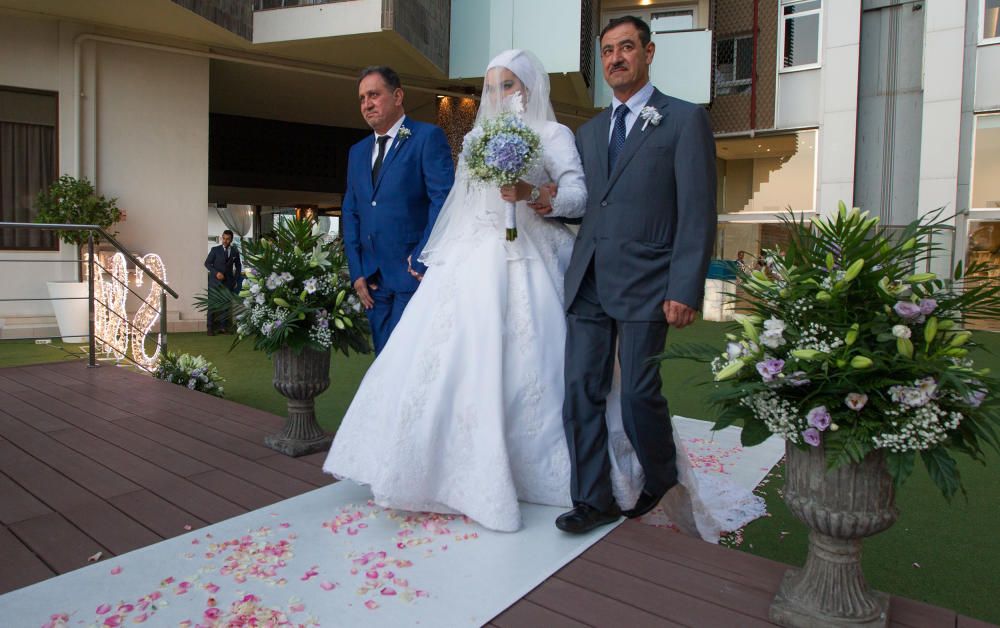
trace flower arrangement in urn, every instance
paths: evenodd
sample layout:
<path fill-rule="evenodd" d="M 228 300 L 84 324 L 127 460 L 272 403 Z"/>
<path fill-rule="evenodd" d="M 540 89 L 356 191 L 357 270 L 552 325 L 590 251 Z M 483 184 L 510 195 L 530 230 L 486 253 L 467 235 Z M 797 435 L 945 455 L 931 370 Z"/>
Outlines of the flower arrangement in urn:
<path fill-rule="evenodd" d="M 237 326 L 234 345 L 252 337 L 255 348 L 271 355 L 283 347 L 298 352 L 307 347 L 320 351 L 332 349 L 348 355 L 350 350 L 360 353 L 370 353 L 367 318 L 350 282 L 341 242 L 315 232 L 310 219 L 295 219 L 281 222 L 266 238 L 244 239 L 241 246 L 244 262 L 244 276 L 241 291 L 235 295 L 221 287 L 198 299 L 200 308 L 219 310 L 232 307 Z"/>
<path fill-rule="evenodd" d="M 675 357 L 711 359 L 717 388 L 712 397 L 722 411 L 715 429 L 743 421 L 743 444 L 755 445 L 774 433 L 801 449 L 823 447 L 829 468 L 863 460 L 871 451 L 883 451 L 888 470 L 898 487 L 912 472 L 918 456 L 944 495 L 950 497 L 962 487 L 952 452 L 958 451 L 984 462 L 983 446 L 998 448 L 998 381 L 985 369 L 977 369 L 968 355 L 973 335 L 963 327 L 968 321 L 1000 316 L 1000 290 L 983 265 L 959 266 L 951 279 L 917 271 L 933 258 L 947 226 L 938 212 L 927 222 L 914 222 L 898 233 L 878 226 L 878 219 L 841 204 L 837 215 L 808 222 L 785 219 L 791 237 L 785 251 L 771 251 L 767 257 L 767 271 L 738 271 L 750 312 L 740 315 L 722 356 L 714 348 L 680 345 L 671 351 Z"/>
<path fill-rule="evenodd" d="M 949 498 L 962 487 L 953 452 L 962 452 L 985 464 L 984 446 L 1000 449 L 996 428 L 999 422 L 998 381 L 968 358 L 973 335 L 963 327 L 970 320 L 1000 316 L 1000 288 L 983 265 L 959 266 L 950 279 L 919 271 L 932 263 L 948 227 L 938 212 L 895 233 L 867 214 L 841 205 L 836 216 L 810 221 L 786 219 L 790 240 L 783 251 L 768 252 L 766 270 L 737 270 L 750 313 L 741 314 L 722 354 L 708 345 L 678 345 L 664 356 L 710 360 L 717 387 L 711 396 L 721 410 L 715 429 L 742 422 L 742 443 L 750 447 L 775 434 L 787 441 L 784 500 L 790 511 L 809 528 L 809 548 L 804 567 L 788 569 L 768 612 L 770 620 L 783 626 L 806 627 L 841 625 L 888 626 L 889 596 L 872 590 L 865 581 L 860 560 L 862 539 L 889 528 L 896 520 L 895 490 L 912 472 L 919 456 L 934 483 Z"/>
<path fill-rule="evenodd" d="M 341 242 L 314 231 L 312 219 L 296 219 L 282 222 L 265 238 L 245 240 L 242 246 L 245 278 L 241 291 L 236 295 L 219 286 L 196 300 L 200 308 L 216 311 L 231 308 L 237 324 L 237 333 L 232 346 L 252 337 L 255 348 L 266 352 L 274 361 L 274 386 L 287 400 L 289 418 L 281 432 L 265 438 L 265 445 L 290 456 L 300 456 L 328 448 L 332 438 L 316 422 L 314 399 L 329 386 L 330 351 L 369 353 L 368 322 L 360 302 L 352 287 Z"/>

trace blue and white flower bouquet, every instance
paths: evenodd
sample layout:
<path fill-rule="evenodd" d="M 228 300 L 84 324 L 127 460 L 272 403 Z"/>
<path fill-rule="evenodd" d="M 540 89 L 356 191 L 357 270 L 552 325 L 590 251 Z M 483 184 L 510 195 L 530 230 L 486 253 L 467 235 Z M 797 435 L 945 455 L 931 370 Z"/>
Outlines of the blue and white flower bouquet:
<path fill-rule="evenodd" d="M 523 120 L 520 114 L 519 99 L 507 98 L 511 104 L 496 116 L 482 121 L 465 137 L 462 155 L 472 180 L 483 184 L 499 186 L 513 185 L 526 175 L 541 156 L 540 137 Z M 513 241 L 517 236 L 515 203 L 507 202 L 505 216 L 506 240 Z"/>

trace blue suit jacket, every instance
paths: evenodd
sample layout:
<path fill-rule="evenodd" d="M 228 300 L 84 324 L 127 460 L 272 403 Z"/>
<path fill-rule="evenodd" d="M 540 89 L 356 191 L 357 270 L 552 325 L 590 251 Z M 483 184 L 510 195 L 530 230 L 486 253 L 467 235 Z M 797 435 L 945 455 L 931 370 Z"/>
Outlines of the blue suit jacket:
<path fill-rule="evenodd" d="M 351 147 L 349 154 L 347 186 L 342 207 L 342 232 L 352 280 L 381 273 L 381 287 L 398 292 L 415 291 L 419 284 L 408 272 L 407 256 L 411 258 L 413 269 L 422 274 L 427 268 L 417 261 L 426 243 L 438 214 L 454 182 L 454 167 L 449 146 L 442 130 L 436 126 L 412 120 L 406 117 L 402 126 L 410 130 L 410 137 L 402 138 L 397 136 L 385 157 L 377 180 L 372 184 L 371 177 L 374 133 Z"/>

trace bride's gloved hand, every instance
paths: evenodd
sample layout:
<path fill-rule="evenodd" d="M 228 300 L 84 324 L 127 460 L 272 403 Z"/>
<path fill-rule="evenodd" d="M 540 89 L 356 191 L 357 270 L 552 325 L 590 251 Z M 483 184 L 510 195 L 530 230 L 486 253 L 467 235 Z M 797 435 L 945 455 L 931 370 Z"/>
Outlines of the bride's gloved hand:
<path fill-rule="evenodd" d="M 555 197 L 557 192 L 557 185 L 554 183 L 546 183 L 538 187 L 539 192 L 536 200 L 529 200 L 528 205 L 531 208 L 540 216 L 545 217 L 552 213 L 552 201 Z"/>
<path fill-rule="evenodd" d="M 533 187 L 531 184 L 521 180 L 514 185 L 500 186 L 500 194 L 502 199 L 509 202 L 513 202 L 529 200 Z"/>

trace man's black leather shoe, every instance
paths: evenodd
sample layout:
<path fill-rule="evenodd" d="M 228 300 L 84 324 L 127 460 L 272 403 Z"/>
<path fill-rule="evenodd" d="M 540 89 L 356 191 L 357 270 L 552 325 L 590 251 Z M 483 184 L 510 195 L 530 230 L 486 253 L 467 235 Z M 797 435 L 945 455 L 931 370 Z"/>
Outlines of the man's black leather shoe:
<path fill-rule="evenodd" d="M 634 507 L 630 509 L 623 511 L 624 516 L 628 518 L 638 518 L 650 512 L 662 499 L 664 495 L 654 496 L 643 489 Z"/>
<path fill-rule="evenodd" d="M 572 510 L 561 515 L 556 520 L 556 526 L 561 530 L 569 533 L 580 534 L 588 532 L 600 526 L 616 522 L 622 514 L 617 505 L 613 505 L 609 511 L 602 511 L 585 504 L 579 504 Z"/>

